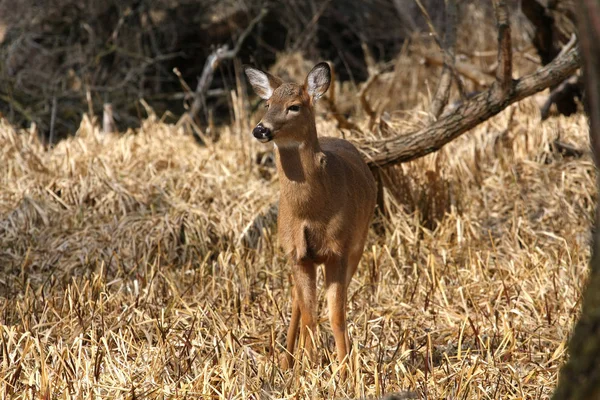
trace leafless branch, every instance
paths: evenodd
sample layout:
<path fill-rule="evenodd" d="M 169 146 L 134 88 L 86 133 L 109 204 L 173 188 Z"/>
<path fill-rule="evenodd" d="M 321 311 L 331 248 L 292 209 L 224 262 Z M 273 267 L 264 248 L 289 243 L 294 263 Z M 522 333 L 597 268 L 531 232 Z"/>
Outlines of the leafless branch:
<path fill-rule="evenodd" d="M 494 94 L 493 89 L 480 93 L 443 116 L 431 125 L 411 134 L 399 135 L 390 139 L 370 143 L 363 149 L 369 165 L 375 167 L 383 167 L 416 159 L 436 151 L 452 140 L 505 109 L 508 105 L 534 94 L 560 82 L 577 70 L 580 66 L 580 56 L 577 49 L 572 49 L 566 54 L 534 72 L 521 78 L 515 82 L 514 87 L 504 98 Z"/>
<path fill-rule="evenodd" d="M 103 124 L 102 129 L 105 134 L 116 132 L 116 128 L 113 113 L 113 107 L 111 103 L 104 103 L 103 108 Z"/>
<path fill-rule="evenodd" d="M 410 14 L 406 12 L 407 4 L 407 0 L 393 0 L 393 4 L 399 18 L 403 23 L 405 31 L 409 34 L 417 31 L 418 27 L 416 23 Z"/>
<path fill-rule="evenodd" d="M 477 95 L 445 114 L 431 125 L 411 134 L 400 135 L 396 134 L 394 138 L 368 143 L 363 150 L 370 167 L 382 167 L 412 160 L 436 151 L 462 134 L 505 109 L 509 105 L 540 91 L 559 83 L 574 72 L 580 67 L 580 57 L 578 49 L 572 49 L 536 71 L 517 80 L 512 80 L 512 66 L 510 40 L 509 14 L 504 0 L 496 0 L 495 7 L 498 24 L 498 66 L 495 83 L 490 89 Z"/>
<path fill-rule="evenodd" d="M 498 37 L 498 67 L 496 71 L 496 96 L 503 98 L 508 96 L 513 87 L 512 70 L 512 56 L 511 31 L 509 21 L 509 12 L 505 0 L 493 0 L 494 8 L 497 21 Z"/>
<path fill-rule="evenodd" d="M 455 61 L 455 69 L 457 73 L 463 76 L 479 86 L 486 86 L 490 81 L 492 76 L 491 76 L 486 72 L 481 70 L 472 64 L 465 62 L 459 61 Z M 425 62 L 434 65 L 444 65 L 444 61 L 443 57 L 436 54 L 421 54 L 425 60 Z"/>
<path fill-rule="evenodd" d="M 329 95 L 322 98 L 328 105 L 331 115 L 335 118 L 338 123 L 338 127 L 342 129 L 350 129 L 360 131 L 360 128 L 355 124 L 347 120 L 342 113 L 340 113 L 337 107 L 336 101 L 335 90 L 336 81 L 335 74 L 335 69 L 332 63 L 329 63 L 331 72 L 331 83 L 329 89 Z"/>
<path fill-rule="evenodd" d="M 369 117 L 369 127 L 372 127 L 373 123 L 376 118 L 376 112 L 371 106 L 366 96 L 371 87 L 376 83 L 378 79 L 382 72 L 383 71 L 379 71 L 379 72 L 372 74 L 362 87 L 359 93 L 360 102 L 364 110 Z"/>
<path fill-rule="evenodd" d="M 564 56 L 563 55 L 577 45 L 577 36 L 573 33 L 570 38 L 570 39 L 564 47 L 563 45 L 563 47 L 557 56 L 558 57 Z"/>
<path fill-rule="evenodd" d="M 193 120 L 197 114 L 204 105 L 205 99 L 205 94 L 212 82 L 214 73 L 222 61 L 236 57 L 239 52 L 242 45 L 250 33 L 254 28 L 268 13 L 268 9 L 262 9 L 260 13 L 252 20 L 236 41 L 234 48 L 230 50 L 227 44 L 218 47 L 206 60 L 201 77 L 198 82 L 194 95 L 194 100 L 189 110 L 184 117 L 180 118 L 179 122 Z"/>
<path fill-rule="evenodd" d="M 429 27 L 431 36 L 433 37 L 435 41 L 442 50 L 444 48 L 441 42 L 434 25 L 428 12 L 424 5 L 422 4 L 421 0 L 415 0 L 416 3 L 421 11 L 423 16 L 425 19 L 428 26 Z"/>
<path fill-rule="evenodd" d="M 457 13 L 455 0 L 446 0 L 446 29 L 442 51 L 443 51 L 444 66 L 442 72 L 431 106 L 431 114 L 437 119 L 448 102 L 452 80 L 452 72 L 454 68 L 455 58 L 456 30 L 456 23 Z"/>
<path fill-rule="evenodd" d="M 51 119 L 50 124 L 49 145 L 50 148 L 53 145 L 55 132 L 56 113 L 57 111 L 57 100 L 56 96 L 53 96 L 52 103 Z"/>

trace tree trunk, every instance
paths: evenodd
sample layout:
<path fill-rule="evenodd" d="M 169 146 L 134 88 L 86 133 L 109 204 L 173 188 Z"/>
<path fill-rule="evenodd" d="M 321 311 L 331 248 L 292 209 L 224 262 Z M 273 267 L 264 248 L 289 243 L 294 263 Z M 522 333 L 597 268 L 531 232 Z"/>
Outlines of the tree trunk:
<path fill-rule="evenodd" d="M 600 269 L 600 210 L 597 205 L 595 221 L 595 227 L 592 231 L 592 255 L 590 263 L 590 275 L 583 296 L 583 304 L 580 318 L 575 327 L 568 347 L 569 359 L 561 369 L 558 386 L 553 398 L 557 400 L 572 399 L 600 399 L 600 326 Z M 584 76 L 586 92 L 585 105 L 590 122 L 590 138 L 596 163 L 599 167 L 600 155 L 600 3 L 596 0 L 581 0 L 577 12 L 580 43 L 584 65 Z"/>

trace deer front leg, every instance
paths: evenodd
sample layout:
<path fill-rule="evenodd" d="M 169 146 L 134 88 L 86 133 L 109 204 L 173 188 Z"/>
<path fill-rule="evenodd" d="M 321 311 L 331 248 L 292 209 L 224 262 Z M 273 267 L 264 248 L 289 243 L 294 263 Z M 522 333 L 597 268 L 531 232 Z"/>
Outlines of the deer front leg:
<path fill-rule="evenodd" d="M 287 334 L 287 342 L 286 346 L 287 352 L 280 357 L 281 368 L 285 370 L 289 368 L 293 365 L 294 360 L 293 356 L 299 325 L 301 315 L 297 292 L 296 291 L 296 286 L 291 290 L 293 291 L 292 312 L 290 323 Z"/>
<path fill-rule="evenodd" d="M 312 335 L 316 335 L 316 321 L 315 317 L 316 305 L 316 267 L 313 262 L 308 261 L 296 263 L 293 273 L 295 286 L 295 301 L 299 310 L 301 322 L 300 343 L 302 343 L 305 351 L 312 362 L 315 360 Z M 295 339 L 295 331 L 293 334 L 293 342 L 290 333 L 293 327 L 291 323 L 288 333 L 288 351 L 291 343 L 292 349 Z M 293 320 L 294 315 L 292 315 L 292 323 L 296 321 Z"/>

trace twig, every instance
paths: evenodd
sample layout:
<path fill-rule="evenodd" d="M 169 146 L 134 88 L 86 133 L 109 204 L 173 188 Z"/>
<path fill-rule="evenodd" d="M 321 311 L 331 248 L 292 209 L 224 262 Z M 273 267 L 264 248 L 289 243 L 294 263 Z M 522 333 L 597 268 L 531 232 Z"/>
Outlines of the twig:
<path fill-rule="evenodd" d="M 217 69 L 223 60 L 230 59 L 236 57 L 241 48 L 242 44 L 253 29 L 268 13 L 268 9 L 262 9 L 259 15 L 253 19 L 239 37 L 233 49 L 229 50 L 229 46 L 226 44 L 219 47 L 212 53 L 210 54 L 205 63 L 202 74 L 198 82 L 194 95 L 194 100 L 190 109 L 186 114 L 187 118 L 180 118 L 180 122 L 193 120 L 202 107 L 204 107 L 205 99 L 205 93 L 209 88 L 213 78 L 215 70 Z"/>
<path fill-rule="evenodd" d="M 512 57 L 511 34 L 510 26 L 508 16 L 508 10 L 505 0 L 494 0 L 494 9 L 497 21 L 498 35 L 498 67 L 496 71 L 496 85 L 495 95 L 502 98 L 508 96 L 513 89 L 512 68 Z"/>
<path fill-rule="evenodd" d="M 418 27 L 416 23 L 410 14 L 407 10 L 407 3 L 403 0 L 393 0 L 393 4 L 397 14 L 400 19 L 402 20 L 405 31 L 409 34 L 417 31 Z"/>
<path fill-rule="evenodd" d="M 279 205 L 278 202 L 273 202 L 267 206 L 263 207 L 250 223 L 245 226 L 237 240 L 237 246 L 245 246 L 251 248 L 257 248 L 258 243 L 263 234 L 265 229 L 268 229 L 276 223 Z"/>
<path fill-rule="evenodd" d="M 110 37 L 113 42 L 117 40 L 119 32 L 121 28 L 124 24 L 126 19 L 131 15 L 133 11 L 131 8 L 127 8 L 119 19 Z"/>
<path fill-rule="evenodd" d="M 376 118 L 376 112 L 371 106 L 366 96 L 368 92 L 373 85 L 378 79 L 382 72 L 383 71 L 378 71 L 369 77 L 369 79 L 364 84 L 359 93 L 359 98 L 363 109 L 369 117 L 369 127 L 371 128 Z"/>
<path fill-rule="evenodd" d="M 454 78 L 462 99 L 466 98 L 464 86 L 455 67 L 455 46 L 456 40 L 457 10 L 455 0 L 445 0 L 446 6 L 446 18 L 447 26 L 443 44 L 442 44 L 428 12 L 420 0 L 415 0 L 427 22 L 430 32 L 436 43 L 442 52 L 442 58 L 444 67 L 432 103 L 431 109 L 431 113 L 435 118 L 439 117 L 448 101 L 451 82 L 451 78 Z"/>
<path fill-rule="evenodd" d="M 433 37 L 439 48 L 443 50 L 444 48 L 440 40 L 434 25 L 428 12 L 420 0 L 415 0 L 416 3 L 420 9 L 423 15 L 430 30 L 430 33 L 432 37 Z"/>
<path fill-rule="evenodd" d="M 182 76 L 181 73 L 177 67 L 173 67 L 173 72 L 177 77 L 181 85 L 186 93 L 192 93 L 192 91 L 188 84 L 185 81 Z"/>
<path fill-rule="evenodd" d="M 479 86 L 486 86 L 493 76 L 493 74 L 489 74 L 488 72 L 481 70 L 472 64 L 465 62 L 459 61 L 455 61 L 455 69 L 457 73 Z M 436 54 L 421 54 L 424 59 L 426 63 L 434 65 L 444 65 L 444 58 Z"/>
<path fill-rule="evenodd" d="M 444 65 L 440 79 L 431 106 L 431 114 L 437 119 L 448 102 L 452 80 L 452 70 L 454 69 L 455 57 L 456 31 L 456 4 L 454 0 L 446 0 L 446 29 L 442 51 L 443 51 Z"/>
<path fill-rule="evenodd" d="M 94 115 L 93 106 L 93 101 L 91 92 L 88 85 L 88 87 L 86 89 L 86 102 L 88 106 L 88 114 L 90 118 L 90 121 L 93 121 L 95 117 Z"/>
<path fill-rule="evenodd" d="M 342 113 L 341 114 L 337 108 L 337 105 L 328 97 L 323 97 L 323 100 L 328 104 L 330 111 L 331 115 L 335 118 L 338 123 L 338 127 L 341 129 L 349 129 L 354 130 L 361 131 L 360 127 L 354 123 L 347 120 Z"/>
<path fill-rule="evenodd" d="M 562 56 L 567 52 L 573 48 L 577 43 L 577 37 L 575 33 L 574 32 L 571 36 L 570 40 L 563 47 L 557 56 L 557 57 L 561 57 Z"/>
<path fill-rule="evenodd" d="M 574 75 L 567 78 L 553 89 L 540 110 L 542 121 L 548 118 L 550 114 L 551 105 L 556 104 L 559 112 L 563 113 L 566 115 L 571 115 L 560 108 L 559 103 L 566 98 L 580 97 L 581 95 L 580 89 L 581 83 L 578 76 Z M 573 109 L 568 111 L 575 112 L 576 110 L 576 103 L 573 102 Z"/>
<path fill-rule="evenodd" d="M 129 69 L 122 81 L 115 85 L 109 86 L 91 86 L 90 90 L 97 92 L 108 92 L 119 91 L 122 89 L 138 75 L 141 75 L 144 71 L 147 68 L 154 64 L 172 59 L 183 55 L 182 52 L 167 54 L 152 58 L 142 57 L 138 57 L 146 60 L 139 66 L 140 67 Z M 130 56 L 134 56 L 130 54 L 125 52 L 118 52 Z"/>
<path fill-rule="evenodd" d="M 34 116 L 18 101 L 14 98 L 10 96 L 0 93 L 0 100 L 2 100 L 9 104 L 11 109 L 11 112 L 16 111 L 23 116 L 26 120 L 30 122 L 34 122 L 35 120 Z M 11 117 L 12 120 L 15 117 Z"/>
<path fill-rule="evenodd" d="M 331 114 L 336 120 L 340 129 L 349 129 L 354 130 L 361 131 L 359 127 L 355 124 L 347 120 L 342 113 L 340 113 L 337 107 L 336 101 L 335 90 L 336 81 L 335 74 L 335 69 L 332 63 L 329 63 L 330 67 L 331 75 L 331 81 L 329 89 L 329 95 L 322 98 L 328 105 Z"/>
<path fill-rule="evenodd" d="M 113 107 L 111 103 L 105 103 L 103 106 L 103 133 L 106 134 L 112 133 L 116 131 L 113 113 Z"/>
<path fill-rule="evenodd" d="M 552 144 L 553 149 L 565 157 L 572 157 L 577 158 L 582 157 L 585 153 L 585 151 L 576 147 L 571 144 L 556 139 Z"/>
<path fill-rule="evenodd" d="M 54 134 L 56 118 L 57 100 L 56 96 L 54 96 L 52 102 L 52 107 L 51 116 L 50 127 L 49 140 L 48 147 L 52 147 L 54 140 Z"/>

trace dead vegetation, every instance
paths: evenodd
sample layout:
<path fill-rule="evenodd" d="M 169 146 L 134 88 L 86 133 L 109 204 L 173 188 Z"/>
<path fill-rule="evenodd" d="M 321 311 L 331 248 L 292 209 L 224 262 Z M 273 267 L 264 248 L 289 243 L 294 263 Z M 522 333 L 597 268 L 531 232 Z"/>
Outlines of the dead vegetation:
<path fill-rule="evenodd" d="M 577 317 L 589 256 L 588 238 L 596 199 L 594 166 L 589 150 L 587 122 L 581 112 L 570 117 L 552 116 L 541 124 L 536 97 L 520 101 L 434 154 L 388 169 L 383 176 L 388 217 L 371 230 L 362 262 L 349 290 L 349 330 L 353 345 L 351 380 L 340 384 L 335 368 L 332 341 L 321 294 L 319 340 L 326 346 L 318 366 L 301 361 L 290 371 L 282 372 L 277 365 L 290 305 L 290 270 L 276 242 L 272 206 L 279 191 L 268 149 L 251 139 L 251 122 L 242 88 L 230 94 L 234 120 L 221 130 L 218 141 L 206 140 L 203 148 L 190 136 L 151 115 L 138 130 L 121 135 L 105 135 L 85 117 L 77 134 L 46 151 L 33 132 L 16 130 L 0 121 L 0 393 L 7 398 L 109 397 L 120 398 L 370 398 L 397 391 L 413 391 L 420 398 L 492 399 L 549 398 L 556 384 L 570 330 Z M 364 98 L 393 131 L 409 132 L 430 122 L 431 84 L 439 70 L 421 64 L 407 49 L 379 77 Z M 370 122 L 351 84 L 337 85 L 337 105 L 360 130 L 340 130 L 323 103 L 318 124 L 321 135 L 343 135 L 356 142 L 382 138 L 367 128 Z M 464 43 L 485 52 L 485 35 L 462 40 L 459 32 L 457 54 L 465 53 Z M 537 68 L 516 51 L 514 73 L 519 77 Z M 239 240 L 256 220 L 263 234 L 251 236 L 252 244 Z M 473 56 L 480 68 L 497 57 L 494 51 L 488 56 Z M 302 61 L 293 61 L 301 73 Z"/>
<path fill-rule="evenodd" d="M 340 386 L 331 367 L 333 345 L 325 327 L 320 335 L 328 354 L 315 369 L 301 364 L 292 371 L 281 373 L 271 349 L 279 351 L 289 306 L 289 270 L 271 232 L 261 238 L 258 251 L 236 245 L 237 236 L 275 198 L 277 182 L 263 173 L 254 156 L 262 148 L 251 140 L 245 121 L 221 133 L 221 140 L 209 148 L 198 147 L 192 138 L 178 133 L 173 127 L 149 120 L 137 133 L 105 137 L 85 119 L 77 135 L 46 153 L 33 135 L 2 125 L 0 132 L 1 169 L 0 282 L 2 324 L 0 392 L 18 398 L 59 397 L 63 396 L 276 398 L 287 397 L 356 398 L 409 389 L 426 398 L 547 398 L 554 386 L 570 329 L 576 317 L 589 254 L 587 240 L 595 197 L 593 163 L 588 153 L 587 128 L 584 116 L 555 117 L 540 125 L 536 103 L 526 99 L 435 154 L 402 166 L 393 190 L 386 191 L 391 214 L 380 237 L 372 230 L 360 269 L 350 288 L 349 317 L 354 371 L 351 383 Z M 558 139 L 584 151 L 582 156 L 561 155 L 552 144 Z M 320 121 L 320 133 L 337 135 L 331 121 Z"/>

